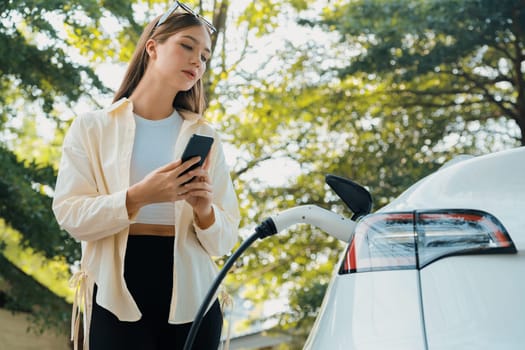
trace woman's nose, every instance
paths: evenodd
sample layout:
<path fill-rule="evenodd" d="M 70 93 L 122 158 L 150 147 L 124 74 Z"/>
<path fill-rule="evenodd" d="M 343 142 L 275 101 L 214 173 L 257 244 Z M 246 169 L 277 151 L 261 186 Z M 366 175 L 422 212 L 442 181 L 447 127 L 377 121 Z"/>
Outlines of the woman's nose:
<path fill-rule="evenodd" d="M 196 54 L 192 54 L 190 58 L 190 62 L 195 65 L 195 66 L 199 68 L 201 64 L 200 54 L 198 53 Z"/>

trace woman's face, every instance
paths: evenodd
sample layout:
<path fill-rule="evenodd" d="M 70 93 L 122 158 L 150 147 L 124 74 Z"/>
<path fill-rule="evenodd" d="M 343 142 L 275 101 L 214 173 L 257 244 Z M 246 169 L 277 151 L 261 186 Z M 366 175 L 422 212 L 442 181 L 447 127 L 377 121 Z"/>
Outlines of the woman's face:
<path fill-rule="evenodd" d="M 150 38 L 152 42 L 147 44 L 147 49 L 150 56 L 150 65 L 153 72 L 162 82 L 166 86 L 172 87 L 177 91 L 186 91 L 192 88 L 195 83 L 201 78 L 206 69 L 206 63 L 209 59 L 211 55 L 211 40 L 209 34 L 204 26 L 191 26 L 176 33 L 171 36 L 163 43 L 156 42 Z"/>

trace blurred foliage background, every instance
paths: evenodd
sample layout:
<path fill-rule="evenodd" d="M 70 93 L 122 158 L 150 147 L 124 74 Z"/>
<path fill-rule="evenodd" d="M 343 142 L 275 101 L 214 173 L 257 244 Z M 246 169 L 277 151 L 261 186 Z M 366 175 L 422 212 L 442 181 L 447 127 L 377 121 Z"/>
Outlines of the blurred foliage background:
<path fill-rule="evenodd" d="M 382 207 L 417 180 L 440 167 L 445 162 L 460 153 L 482 154 L 525 145 L 525 2 L 521 0 L 279 0 L 244 1 L 238 0 L 186 1 L 213 21 L 219 32 L 213 39 L 213 56 L 206 78 L 209 101 L 206 117 L 215 124 L 224 136 L 243 215 L 241 241 L 257 223 L 277 211 L 302 204 L 316 204 L 348 216 L 352 215 L 323 181 L 326 174 L 343 176 L 368 187 L 374 200 L 374 210 Z M 169 7 L 169 0 L 2 0 L 0 6 L 0 306 L 16 311 L 29 311 L 37 332 L 50 327 L 60 331 L 67 330 L 72 292 L 66 284 L 71 269 L 77 266 L 81 247 L 56 225 L 50 206 L 62 139 L 73 117 L 83 110 L 98 108 L 111 100 L 113 89 L 105 81 L 103 65 L 124 67 L 146 22 Z M 343 245 L 311 226 L 297 226 L 248 250 L 225 281 L 226 288 L 254 311 L 237 330 L 266 320 L 294 336 L 288 349 L 300 349 L 310 329 Z M 262 313 L 260 305 L 277 298 L 284 301 L 277 314 Z"/>

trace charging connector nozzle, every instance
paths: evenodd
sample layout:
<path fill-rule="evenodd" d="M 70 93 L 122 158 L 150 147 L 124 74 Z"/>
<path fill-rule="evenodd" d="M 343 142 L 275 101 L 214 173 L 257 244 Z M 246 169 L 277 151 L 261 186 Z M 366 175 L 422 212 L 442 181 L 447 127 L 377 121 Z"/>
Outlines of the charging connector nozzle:
<path fill-rule="evenodd" d="M 263 239 L 267 237 L 275 234 L 278 232 L 274 222 L 272 218 L 270 217 L 271 218 L 267 218 L 260 224 L 255 228 L 255 231 L 259 239 Z"/>

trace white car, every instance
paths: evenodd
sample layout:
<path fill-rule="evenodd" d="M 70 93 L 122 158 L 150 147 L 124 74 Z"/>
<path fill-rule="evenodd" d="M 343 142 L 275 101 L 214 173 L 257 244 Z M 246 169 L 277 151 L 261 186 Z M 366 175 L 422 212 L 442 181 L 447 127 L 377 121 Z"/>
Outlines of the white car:
<path fill-rule="evenodd" d="M 450 162 L 434 173 L 417 182 L 391 203 L 374 213 L 361 217 L 329 285 L 318 318 L 303 349 L 308 350 L 369 350 L 373 349 L 482 350 L 525 349 L 525 146 L 514 149 Z"/>

